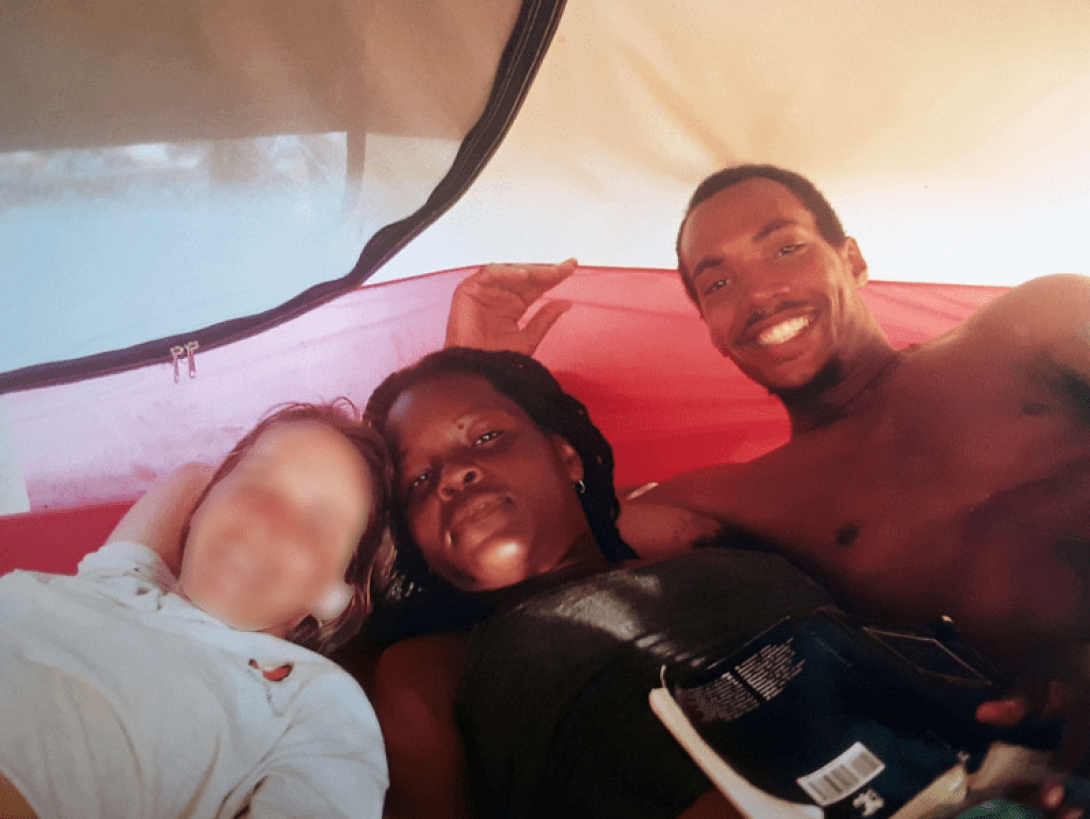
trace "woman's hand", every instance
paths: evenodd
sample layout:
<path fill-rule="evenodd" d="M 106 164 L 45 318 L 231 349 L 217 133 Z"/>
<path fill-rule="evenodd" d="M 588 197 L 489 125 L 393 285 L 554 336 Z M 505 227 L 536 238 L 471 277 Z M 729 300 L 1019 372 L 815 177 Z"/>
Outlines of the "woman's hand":
<path fill-rule="evenodd" d="M 487 265 L 460 283 L 454 292 L 448 323 L 445 347 L 460 346 L 488 350 L 509 350 L 531 355 L 557 319 L 570 308 L 571 303 L 564 300 L 549 301 L 521 327 L 520 323 L 530 306 L 552 288 L 569 277 L 578 265 L 574 258 L 557 265 Z"/>

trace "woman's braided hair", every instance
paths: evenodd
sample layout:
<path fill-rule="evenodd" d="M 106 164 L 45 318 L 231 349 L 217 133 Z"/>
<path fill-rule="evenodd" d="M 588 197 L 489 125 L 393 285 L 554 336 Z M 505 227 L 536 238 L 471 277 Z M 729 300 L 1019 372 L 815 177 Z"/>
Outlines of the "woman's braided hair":
<path fill-rule="evenodd" d="M 384 434 L 388 412 L 401 394 L 420 383 L 447 375 L 476 375 L 487 379 L 496 391 L 517 403 L 543 432 L 561 436 L 576 450 L 583 462 L 585 491 L 579 496 L 591 530 L 604 556 L 613 563 L 637 556 L 622 539 L 615 523 L 620 509 L 613 482 L 614 460 L 611 445 L 591 420 L 584 404 L 564 390 L 545 366 L 521 353 L 453 347 L 425 356 L 416 364 L 390 375 L 374 390 L 367 404 L 367 412 L 378 430 Z M 412 538 L 397 502 L 391 518 L 397 549 L 385 591 L 379 598 L 371 629 L 379 639 L 398 639 L 416 633 L 463 628 L 492 611 L 486 597 L 459 591 L 430 572 Z M 407 616 L 394 615 L 394 609 Z"/>

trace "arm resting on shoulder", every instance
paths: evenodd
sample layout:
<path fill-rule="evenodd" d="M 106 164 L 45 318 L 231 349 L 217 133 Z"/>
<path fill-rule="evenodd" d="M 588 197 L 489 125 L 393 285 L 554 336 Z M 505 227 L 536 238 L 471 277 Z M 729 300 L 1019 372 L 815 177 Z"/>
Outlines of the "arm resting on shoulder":
<path fill-rule="evenodd" d="M 160 479 L 131 507 L 104 542 L 133 542 L 142 544 L 156 552 L 175 576 L 179 575 L 182 531 L 199 497 L 214 473 L 214 469 L 208 465 L 194 462 L 186 464 Z"/>
<path fill-rule="evenodd" d="M 672 538 L 682 539 L 686 545 L 697 539 L 715 537 L 723 527 L 746 527 L 745 509 L 752 495 L 746 476 L 749 472 L 749 464 L 726 463 L 706 466 L 668 478 L 643 491 L 636 498 L 623 501 L 619 524 L 622 534 L 641 555 L 646 556 L 637 544 L 642 537 L 649 537 L 663 543 Z M 641 525 L 649 527 L 649 535 L 640 535 L 638 531 Z"/>
<path fill-rule="evenodd" d="M 668 502 L 656 502 L 652 493 L 659 485 L 652 484 L 634 491 L 621 500 L 621 511 L 617 523 L 622 537 L 637 553 L 641 558 L 650 559 L 666 557 L 686 551 L 695 541 L 712 538 L 718 533 L 721 527 L 718 521 Z"/>
<path fill-rule="evenodd" d="M 410 639 L 393 645 L 381 655 L 376 670 L 372 699 L 384 736 L 391 781 L 384 815 L 389 819 L 466 819 L 473 816 L 466 780 L 466 753 L 455 717 L 455 699 L 465 653 L 465 636 L 440 634 Z"/>

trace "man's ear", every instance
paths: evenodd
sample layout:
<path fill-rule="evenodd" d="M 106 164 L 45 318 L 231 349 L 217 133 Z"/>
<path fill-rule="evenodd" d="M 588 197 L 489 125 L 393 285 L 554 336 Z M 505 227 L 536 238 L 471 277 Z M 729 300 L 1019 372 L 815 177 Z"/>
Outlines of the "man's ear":
<path fill-rule="evenodd" d="M 566 469 L 573 484 L 583 479 L 584 475 L 584 467 L 582 459 L 574 447 L 564 438 L 558 435 L 554 435 L 552 439 L 559 456 Z"/>
<path fill-rule="evenodd" d="M 850 267 L 852 278 L 857 287 L 861 287 L 867 283 L 869 274 L 868 267 L 855 239 L 847 236 L 840 250 Z"/>

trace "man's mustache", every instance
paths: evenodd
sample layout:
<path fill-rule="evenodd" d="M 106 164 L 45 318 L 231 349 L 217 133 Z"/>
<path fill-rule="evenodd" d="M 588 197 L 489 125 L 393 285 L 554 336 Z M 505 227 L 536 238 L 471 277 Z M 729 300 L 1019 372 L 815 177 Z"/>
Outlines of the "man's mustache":
<path fill-rule="evenodd" d="M 805 301 L 795 300 L 779 302 L 771 308 L 754 310 L 747 318 L 744 327 L 744 331 L 748 331 L 758 323 L 767 319 L 781 312 L 808 306 Z"/>

